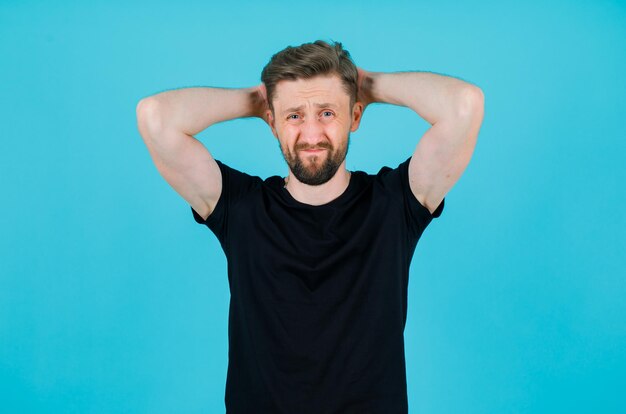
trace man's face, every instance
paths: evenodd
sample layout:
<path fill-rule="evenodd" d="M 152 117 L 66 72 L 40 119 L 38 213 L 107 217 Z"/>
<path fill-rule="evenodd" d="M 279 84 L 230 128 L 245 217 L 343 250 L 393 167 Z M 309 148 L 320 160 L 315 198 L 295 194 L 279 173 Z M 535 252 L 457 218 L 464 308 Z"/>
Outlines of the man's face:
<path fill-rule="evenodd" d="M 282 153 L 292 173 L 300 182 L 310 185 L 320 185 L 331 179 L 345 160 L 350 132 L 354 132 L 358 127 L 362 111 L 360 102 L 355 104 L 354 108 L 350 108 L 350 97 L 345 91 L 338 74 L 291 81 L 283 80 L 276 85 L 273 102 L 274 114 L 269 114 L 270 125 L 274 134 L 279 141 Z"/>

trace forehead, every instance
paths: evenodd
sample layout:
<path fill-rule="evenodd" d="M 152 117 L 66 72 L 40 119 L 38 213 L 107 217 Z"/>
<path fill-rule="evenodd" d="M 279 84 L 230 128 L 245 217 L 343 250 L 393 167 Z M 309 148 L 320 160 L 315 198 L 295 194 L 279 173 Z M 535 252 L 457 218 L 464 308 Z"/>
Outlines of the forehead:
<path fill-rule="evenodd" d="M 338 106 L 349 105 L 349 96 L 346 92 L 338 75 L 332 75 L 328 76 L 317 76 L 309 79 L 287 80 L 279 81 L 276 85 L 273 101 L 274 107 L 278 110 L 303 105 L 311 105 L 323 103 L 331 103 Z"/>

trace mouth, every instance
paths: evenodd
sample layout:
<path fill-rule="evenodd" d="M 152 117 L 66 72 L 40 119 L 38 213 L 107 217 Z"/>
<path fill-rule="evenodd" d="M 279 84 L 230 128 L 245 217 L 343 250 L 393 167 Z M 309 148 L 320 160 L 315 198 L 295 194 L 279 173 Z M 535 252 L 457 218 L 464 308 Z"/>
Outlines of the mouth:
<path fill-rule="evenodd" d="M 326 151 L 327 150 L 322 148 L 319 148 L 315 149 L 307 149 L 301 150 L 302 152 L 309 153 L 318 153 L 324 151 Z"/>

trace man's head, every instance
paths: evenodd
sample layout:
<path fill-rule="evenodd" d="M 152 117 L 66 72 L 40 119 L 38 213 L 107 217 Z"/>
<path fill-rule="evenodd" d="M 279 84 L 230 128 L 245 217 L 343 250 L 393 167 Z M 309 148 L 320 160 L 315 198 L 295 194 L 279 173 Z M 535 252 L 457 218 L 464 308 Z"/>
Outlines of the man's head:
<path fill-rule="evenodd" d="M 334 74 L 340 77 L 343 87 L 350 98 L 350 107 L 356 102 L 358 73 L 355 65 L 351 59 L 349 52 L 343 48 L 341 42 L 334 42 L 330 44 L 321 40 L 310 43 L 306 43 L 296 47 L 290 46 L 273 55 L 269 62 L 264 68 L 261 75 L 261 79 L 266 88 L 269 107 L 274 112 L 273 101 L 276 85 L 283 80 L 309 79 L 316 76 Z"/>
<path fill-rule="evenodd" d="M 347 51 L 342 48 L 341 43 L 329 44 L 319 40 L 312 43 L 307 43 L 297 47 L 288 47 L 274 55 L 263 70 L 261 79 L 265 85 L 269 109 L 268 114 L 269 123 L 275 136 L 279 141 L 282 153 L 295 177 L 301 182 L 311 185 L 320 185 L 331 179 L 345 160 L 349 139 L 349 134 L 358 128 L 362 111 L 362 105 L 356 101 L 358 72 Z"/>

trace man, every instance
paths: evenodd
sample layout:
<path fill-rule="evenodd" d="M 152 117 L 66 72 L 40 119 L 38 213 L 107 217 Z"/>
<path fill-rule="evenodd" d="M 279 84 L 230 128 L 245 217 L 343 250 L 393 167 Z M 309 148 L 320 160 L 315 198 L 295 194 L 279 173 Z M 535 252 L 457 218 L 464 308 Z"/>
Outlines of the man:
<path fill-rule="evenodd" d="M 139 130 L 158 169 L 167 182 L 190 204 L 194 219 L 215 233 L 226 255 L 231 296 L 229 318 L 229 361 L 225 398 L 227 413 L 408 413 L 403 331 L 406 323 L 408 270 L 418 240 L 429 222 L 443 212 L 444 197 L 465 169 L 471 157 L 483 117 L 483 94 L 478 87 L 451 77 L 422 72 L 376 73 L 357 68 L 340 43 L 315 42 L 285 49 L 274 55 L 263 71 L 261 85 L 243 89 L 191 88 L 168 91 L 141 100 L 137 109 Z M 395 168 L 383 167 L 376 175 L 346 170 L 345 161 L 350 132 L 357 130 L 366 106 L 374 102 L 408 106 L 432 125 L 419 141 L 413 155 Z M 290 170 L 285 178 L 273 176 L 264 180 L 234 169 L 215 159 L 193 136 L 214 123 L 242 117 L 259 117 L 267 122 L 278 142 Z M 384 145 L 393 145 L 393 137 L 385 137 Z"/>

